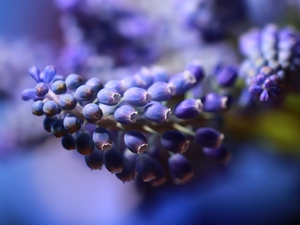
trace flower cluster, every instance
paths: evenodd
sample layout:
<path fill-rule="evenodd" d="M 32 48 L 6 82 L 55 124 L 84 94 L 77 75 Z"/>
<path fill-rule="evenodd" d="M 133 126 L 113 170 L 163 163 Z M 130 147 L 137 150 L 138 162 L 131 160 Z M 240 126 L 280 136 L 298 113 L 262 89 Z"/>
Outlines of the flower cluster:
<path fill-rule="evenodd" d="M 99 56 L 108 57 L 115 66 L 135 64 L 139 65 L 144 64 L 153 63 L 159 56 L 158 48 L 156 48 L 155 36 L 157 36 L 158 26 L 157 22 L 148 16 L 136 7 L 131 7 L 124 2 L 116 0 L 110 1 L 105 1 L 101 0 L 95 1 L 89 1 L 85 0 L 79 1 L 56 0 L 57 6 L 62 12 L 61 23 L 64 32 L 65 46 L 62 51 L 61 57 L 62 65 L 66 69 L 70 71 L 82 72 L 85 67 L 89 67 L 90 61 L 104 60 Z"/>
<path fill-rule="evenodd" d="M 205 77 L 203 66 L 199 61 L 193 61 L 187 65 L 183 71 L 171 76 L 166 71 L 155 68 L 142 68 L 134 75 L 118 80 L 111 80 L 105 83 L 95 77 L 85 81 L 79 74 L 70 74 L 65 78 L 56 74 L 55 66 L 47 66 L 41 73 L 37 67 L 33 67 L 28 71 L 37 83 L 34 88 L 26 89 L 22 92 L 22 97 L 25 101 L 33 99 L 32 114 L 39 116 L 45 116 L 44 123 L 45 130 L 52 133 L 55 137 L 60 138 L 62 146 L 68 150 L 76 149 L 79 153 L 85 156 L 86 163 L 92 170 L 101 169 L 103 165 L 112 173 L 124 182 L 132 180 L 137 176 L 155 186 L 163 183 L 168 177 L 172 177 L 174 183 L 183 183 L 189 180 L 193 175 L 192 165 L 184 153 L 188 150 L 191 144 L 195 142 L 206 156 L 219 160 L 228 161 L 229 153 L 223 143 L 224 135 L 214 128 L 207 125 L 207 118 L 228 108 L 228 96 L 219 93 L 211 92 L 205 94 L 201 97 L 192 97 L 195 90 L 200 87 Z M 216 81 L 221 86 L 229 87 L 233 84 L 236 76 L 236 70 L 232 67 L 222 67 L 217 70 Z M 162 160 L 161 151 L 169 152 L 167 160 Z"/>
<path fill-rule="evenodd" d="M 283 90 L 287 84 L 295 83 L 296 79 L 297 79 L 300 67 L 300 35 L 293 27 L 285 27 L 281 29 L 274 24 L 270 24 L 261 29 L 253 29 L 241 36 L 240 41 L 240 51 L 246 58 L 240 69 L 240 76 L 244 79 L 250 93 L 256 98 L 263 102 L 267 101 L 273 97 L 277 97 L 284 93 Z"/>

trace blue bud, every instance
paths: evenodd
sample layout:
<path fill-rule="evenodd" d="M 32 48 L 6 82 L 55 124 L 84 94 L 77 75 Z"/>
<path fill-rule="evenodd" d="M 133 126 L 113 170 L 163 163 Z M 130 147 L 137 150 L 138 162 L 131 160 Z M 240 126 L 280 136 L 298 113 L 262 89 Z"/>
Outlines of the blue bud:
<path fill-rule="evenodd" d="M 140 154 L 136 159 L 136 169 L 137 173 L 141 178 L 144 182 L 148 182 L 155 179 L 156 178 L 156 174 L 155 159 L 146 154 Z"/>
<path fill-rule="evenodd" d="M 147 91 L 151 94 L 153 102 L 154 101 L 166 101 L 173 97 L 175 94 L 175 88 L 172 84 L 164 82 L 156 82 L 149 87 Z"/>
<path fill-rule="evenodd" d="M 103 104 L 113 106 L 111 105 L 115 105 L 120 102 L 121 96 L 117 91 L 113 89 L 103 88 L 98 92 L 97 97 L 98 101 Z"/>
<path fill-rule="evenodd" d="M 65 80 L 63 76 L 61 75 L 55 75 L 52 81 L 53 82 L 60 80 L 63 81 Z"/>
<path fill-rule="evenodd" d="M 35 87 L 36 91 L 36 95 L 40 97 L 42 97 L 46 95 L 48 93 L 49 89 L 47 85 L 43 82 L 38 83 Z"/>
<path fill-rule="evenodd" d="M 194 75 L 188 71 L 183 71 L 185 72 L 179 73 L 177 74 L 172 76 L 169 81 L 169 84 L 173 85 L 175 88 L 175 94 L 178 95 L 182 95 L 187 91 L 193 87 L 197 82 L 195 75 Z"/>
<path fill-rule="evenodd" d="M 37 101 L 35 101 L 32 105 L 32 113 L 35 115 L 39 116 L 44 115 L 43 109 L 43 105 L 44 105 L 43 101 L 39 100 Z"/>
<path fill-rule="evenodd" d="M 131 131 L 126 132 L 124 136 L 124 140 L 125 144 L 129 150 L 130 150 L 134 153 L 136 153 L 140 154 L 147 150 L 148 148 L 147 139 L 143 134 L 139 132 L 134 130 L 129 130 Z"/>
<path fill-rule="evenodd" d="M 24 91 L 23 89 L 21 96 L 24 101 L 27 101 L 32 99 L 36 97 L 36 89 L 25 89 Z"/>
<path fill-rule="evenodd" d="M 203 149 L 203 153 L 207 156 L 213 159 L 224 162 L 228 162 L 230 158 L 231 155 L 227 149 L 224 145 L 222 145 L 218 148 L 210 148 L 204 147 Z"/>
<path fill-rule="evenodd" d="M 53 79 L 56 74 L 56 68 L 54 66 L 50 65 L 48 66 L 46 66 L 43 73 L 43 81 L 46 83 L 50 83 Z"/>
<path fill-rule="evenodd" d="M 28 70 L 30 71 L 28 71 L 31 76 L 37 83 L 42 81 L 40 78 L 40 73 L 39 69 L 35 66 L 33 66 Z"/>
<path fill-rule="evenodd" d="M 91 100 L 91 97 L 92 99 L 94 93 L 92 88 L 90 86 L 86 85 L 82 85 L 78 87 L 75 92 L 74 97 L 79 101 L 87 101 Z"/>
<path fill-rule="evenodd" d="M 154 78 L 153 74 L 152 74 L 151 70 L 147 69 L 149 68 L 144 67 L 142 68 L 141 68 L 139 72 L 135 75 L 139 76 L 144 82 L 146 84 L 143 86 L 145 89 L 149 87 L 153 84 Z"/>
<path fill-rule="evenodd" d="M 185 71 L 187 71 L 193 75 L 194 75 L 195 78 L 197 83 L 200 82 L 204 79 L 205 75 L 203 67 L 200 61 L 195 61 L 191 62 L 186 68 Z"/>
<path fill-rule="evenodd" d="M 89 155 L 85 156 L 85 161 L 88 167 L 92 170 L 101 170 L 104 163 L 104 158 L 103 160 L 104 154 L 104 153 L 105 152 L 94 149 L 92 153 Z"/>
<path fill-rule="evenodd" d="M 110 150 L 112 147 L 112 136 L 111 134 L 106 128 L 102 127 L 97 127 L 94 131 L 92 137 L 94 143 L 99 150 L 105 150 L 103 151 Z"/>
<path fill-rule="evenodd" d="M 123 94 L 126 90 L 126 88 L 123 81 L 119 80 L 109 80 L 109 81 L 105 83 L 104 87 L 109 89 L 113 89 L 115 90 L 122 95 L 123 95 Z"/>
<path fill-rule="evenodd" d="M 103 115 L 102 111 L 98 105 L 94 103 L 87 103 L 83 108 L 83 115 L 88 122 L 93 123 L 94 123 L 101 119 Z"/>
<path fill-rule="evenodd" d="M 65 80 L 67 88 L 67 89 L 71 90 L 75 90 L 76 89 L 83 84 L 83 80 L 81 76 L 76 74 L 71 74 L 67 76 Z"/>
<path fill-rule="evenodd" d="M 117 149 L 113 148 L 107 151 L 104 151 L 104 162 L 106 169 L 112 173 L 118 173 L 122 172 L 124 163 L 123 157 L 122 155 Z"/>
<path fill-rule="evenodd" d="M 151 184 L 154 188 L 155 187 L 162 185 L 167 180 L 166 177 L 166 173 L 164 168 L 162 164 L 156 159 L 154 159 L 154 161 L 155 175 L 156 175 L 155 179 L 151 180 Z"/>
<path fill-rule="evenodd" d="M 257 85 L 251 85 L 248 89 L 249 92 L 254 95 L 260 95 L 263 90 L 261 86 Z"/>
<path fill-rule="evenodd" d="M 51 131 L 54 135 L 54 136 L 58 138 L 63 136 L 67 134 L 67 131 L 63 125 L 63 120 L 61 119 L 57 119 L 52 123 L 51 127 Z"/>
<path fill-rule="evenodd" d="M 183 153 L 188 149 L 190 141 L 180 132 L 175 130 L 170 130 L 172 131 L 167 131 L 163 133 L 160 140 L 162 145 L 169 151 L 176 153 Z"/>
<path fill-rule="evenodd" d="M 78 131 L 81 127 L 81 123 L 79 119 L 74 116 L 66 116 L 63 120 L 63 124 L 65 128 L 66 128 L 68 132 L 72 134 Z"/>
<path fill-rule="evenodd" d="M 238 74 L 237 71 L 236 67 L 232 66 L 227 66 L 223 68 L 222 68 L 217 72 L 216 77 L 217 82 L 220 86 L 225 87 L 229 87 L 233 86 L 236 80 Z"/>
<path fill-rule="evenodd" d="M 132 164 L 128 159 L 124 158 L 123 161 L 124 161 L 123 165 L 123 169 L 122 172 L 116 174 L 116 177 L 122 181 L 123 183 L 132 181 L 133 180 L 134 180 L 136 172 L 135 165 L 136 164 Z"/>
<path fill-rule="evenodd" d="M 176 117 L 183 119 L 191 119 L 199 115 L 202 111 L 203 107 L 202 103 L 200 99 L 188 99 L 181 101 L 175 108 L 174 113 Z"/>
<path fill-rule="evenodd" d="M 71 94 L 65 94 L 60 97 L 60 105 L 63 109 L 67 110 L 71 110 L 75 108 L 77 103 L 77 102 L 73 95 Z"/>
<path fill-rule="evenodd" d="M 202 99 L 203 106 L 203 110 L 207 112 L 218 112 L 227 109 L 229 104 L 229 100 L 227 96 L 225 96 L 215 93 L 209 93 L 203 98 Z"/>
<path fill-rule="evenodd" d="M 149 104 L 144 108 L 144 117 L 149 120 L 156 123 L 161 123 L 168 122 L 171 118 L 171 110 L 165 106 L 157 102 L 153 102 Z"/>
<path fill-rule="evenodd" d="M 187 158 L 183 155 L 179 153 L 172 155 L 168 160 L 168 164 L 170 172 L 175 184 L 180 184 L 184 183 L 188 181 L 193 177 L 194 173 L 193 173 L 191 165 Z"/>
<path fill-rule="evenodd" d="M 122 81 L 126 89 L 133 88 L 133 87 L 144 88 L 144 89 L 147 88 L 147 85 L 145 81 L 137 74 L 136 74 L 132 76 L 128 76 L 122 79 Z"/>
<path fill-rule="evenodd" d="M 221 145 L 223 138 L 224 140 L 224 135 L 218 131 L 213 128 L 207 127 L 203 127 L 198 129 L 197 128 L 195 138 L 196 142 L 204 147 L 213 148 L 219 148 Z"/>
<path fill-rule="evenodd" d="M 100 79 L 96 77 L 92 77 L 94 78 L 90 78 L 85 84 L 91 87 L 92 87 L 94 94 L 97 94 L 103 87 L 103 85 Z"/>
<path fill-rule="evenodd" d="M 67 150 L 74 150 L 76 149 L 75 145 L 75 141 L 74 137 L 70 134 L 65 134 L 67 135 L 62 136 L 61 141 L 62 146 Z"/>
<path fill-rule="evenodd" d="M 90 135 L 91 134 L 85 133 L 80 133 L 77 137 L 75 141 L 76 150 L 81 154 L 84 155 L 88 155 L 92 154 L 92 153 L 94 149 L 94 143 Z"/>
<path fill-rule="evenodd" d="M 117 108 L 114 112 L 114 118 L 120 123 L 124 125 L 128 125 L 135 122 L 139 118 L 138 113 L 134 108 L 128 105 L 121 105 L 121 106 Z"/>
<path fill-rule="evenodd" d="M 150 93 L 145 90 L 146 89 L 135 87 L 133 87 L 124 92 L 124 100 L 130 104 L 134 106 L 143 106 L 150 102 L 151 101 L 151 97 Z"/>
<path fill-rule="evenodd" d="M 264 102 L 268 101 L 269 97 L 269 94 L 267 90 L 265 89 L 261 92 L 260 97 L 260 101 Z"/>
<path fill-rule="evenodd" d="M 65 81 L 61 80 L 57 80 L 53 82 L 51 86 L 51 90 L 57 95 L 58 95 L 66 93 L 67 89 Z"/>
<path fill-rule="evenodd" d="M 46 116 L 53 116 L 59 113 L 60 111 L 59 107 L 56 102 L 52 101 L 53 100 L 48 100 L 48 101 L 44 103 L 43 107 L 43 111 Z"/>
<path fill-rule="evenodd" d="M 56 116 L 52 116 L 54 117 L 45 117 L 43 122 L 43 126 L 45 130 L 45 131 L 50 132 L 51 132 L 51 127 L 54 122 L 58 119 Z"/>
<path fill-rule="evenodd" d="M 163 82 L 168 82 L 169 78 L 169 75 L 165 69 L 161 67 L 156 66 L 151 68 L 151 72 L 153 76 L 153 83 L 160 82 L 158 81 Z"/>

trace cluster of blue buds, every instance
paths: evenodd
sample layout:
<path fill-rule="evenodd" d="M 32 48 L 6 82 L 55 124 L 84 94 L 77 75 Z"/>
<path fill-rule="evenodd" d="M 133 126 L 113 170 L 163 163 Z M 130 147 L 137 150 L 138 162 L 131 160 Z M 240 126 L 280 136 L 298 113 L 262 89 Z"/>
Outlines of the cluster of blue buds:
<path fill-rule="evenodd" d="M 81 1 L 56 0 L 56 5 L 62 12 L 61 22 L 66 42 L 66 46 L 62 53 L 62 60 L 74 65 L 71 71 L 78 70 L 78 67 L 83 66 L 88 60 L 82 55 L 90 56 L 94 54 L 97 56 L 101 55 L 110 57 L 116 66 L 120 66 L 129 65 L 133 63 L 142 64 L 153 63 L 159 56 L 158 49 L 156 46 L 156 37 L 158 28 L 156 22 L 144 13 L 137 7 L 130 7 L 124 2 L 116 0 L 106 1 L 100 0 L 96 1 L 80 0 Z"/>
<path fill-rule="evenodd" d="M 252 94 L 255 99 L 259 99 L 261 102 L 265 102 L 272 98 L 276 98 L 284 94 L 284 89 L 287 84 L 293 83 L 297 78 L 300 71 L 300 34 L 294 28 L 290 27 L 278 28 L 276 25 L 270 24 L 261 29 L 253 29 L 242 35 L 240 39 L 240 48 L 241 52 L 246 58 L 240 69 L 240 76 L 244 79 L 249 92 Z"/>
<path fill-rule="evenodd" d="M 196 90 L 202 87 L 202 83 L 205 77 L 203 66 L 199 61 L 193 61 L 182 71 L 172 76 L 164 71 L 153 68 L 142 68 L 134 75 L 118 80 L 110 80 L 104 84 L 99 78 L 94 77 L 86 81 L 78 74 L 70 74 L 65 78 L 56 74 L 55 66 L 47 66 L 41 73 L 37 67 L 33 67 L 28 71 L 37 83 L 35 88 L 27 89 L 22 92 L 23 101 L 33 100 L 32 113 L 38 116 L 44 116 L 44 127 L 46 131 L 61 139 L 62 146 L 68 150 L 77 150 L 80 154 L 84 155 L 87 166 L 93 170 L 101 169 L 103 165 L 123 182 L 131 181 L 137 177 L 156 186 L 171 178 L 175 184 L 185 183 L 193 177 L 193 167 L 185 153 L 187 151 L 202 151 L 203 154 L 216 160 L 225 161 L 229 159 L 230 154 L 223 144 L 224 135 L 216 129 L 210 126 L 207 122 L 214 114 L 228 109 L 228 96 L 221 93 L 209 92 L 200 97 Z M 214 78 L 221 87 L 227 88 L 232 86 L 237 75 L 237 69 L 225 66 L 218 69 Z M 168 152 L 167 160 L 162 160 L 162 151 Z M 191 144 L 199 146 L 191 148 Z"/>

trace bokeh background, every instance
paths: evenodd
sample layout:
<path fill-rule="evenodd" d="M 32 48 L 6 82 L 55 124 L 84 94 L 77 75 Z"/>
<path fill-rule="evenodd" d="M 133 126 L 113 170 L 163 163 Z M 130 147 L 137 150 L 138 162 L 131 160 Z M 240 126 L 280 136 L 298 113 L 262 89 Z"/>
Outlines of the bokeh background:
<path fill-rule="evenodd" d="M 236 110 L 224 116 L 224 128 L 232 156 L 228 165 L 210 159 L 204 160 L 199 158 L 199 164 L 196 168 L 195 176 L 189 183 L 177 186 L 169 183 L 155 188 L 142 184 L 138 181 L 124 184 L 104 168 L 100 171 L 91 171 L 85 164 L 83 157 L 76 152 L 63 150 L 60 141 L 43 131 L 42 118 L 33 116 L 30 110 L 30 103 L 21 101 L 20 94 L 24 88 L 30 87 L 35 84 L 26 72 L 32 64 L 42 68 L 49 64 L 56 64 L 61 75 L 67 75 L 75 70 L 87 78 L 93 76 L 99 76 L 105 80 L 130 74 L 142 65 L 151 65 L 156 64 L 166 66 L 172 73 L 180 70 L 190 61 L 196 58 L 202 60 L 208 72 L 218 62 L 237 64 L 241 62 L 241 57 L 238 51 L 238 36 L 253 26 L 262 26 L 271 22 L 281 25 L 291 24 L 296 27 L 300 27 L 300 1 L 294 0 L 279 1 L 275 0 L 235 0 L 218 1 L 190 0 L 144 1 L 124 0 L 107 1 L 101 0 L 85 1 L 104 9 L 98 14 L 97 7 L 84 9 L 85 16 L 73 14 L 72 5 L 81 1 L 77 0 L 1 0 L 0 5 L 0 157 L 0 224 L 8 225 L 17 224 L 47 224 L 52 225 L 91 224 L 297 224 L 300 216 L 300 160 L 299 156 L 300 114 L 300 102 L 299 93 L 290 93 L 280 107 L 260 110 Z M 118 35 L 123 36 L 111 42 L 111 37 L 102 37 L 104 41 L 99 43 L 98 28 L 89 33 L 94 28 L 87 15 L 96 15 L 102 18 L 102 13 L 116 8 L 120 11 L 128 8 L 148 19 L 140 23 L 149 28 L 140 31 L 140 25 L 124 26 L 128 29 L 120 28 Z M 85 30 L 87 42 L 78 32 L 78 27 L 74 26 L 72 18 L 78 16 L 81 22 L 80 30 Z M 105 52 L 93 47 L 94 43 L 108 47 Z M 136 41 L 143 39 L 137 47 Z"/>

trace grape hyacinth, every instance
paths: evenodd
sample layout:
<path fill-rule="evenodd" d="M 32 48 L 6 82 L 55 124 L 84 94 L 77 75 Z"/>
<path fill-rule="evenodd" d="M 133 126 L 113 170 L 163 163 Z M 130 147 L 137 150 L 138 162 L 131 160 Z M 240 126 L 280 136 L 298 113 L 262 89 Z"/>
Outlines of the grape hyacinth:
<path fill-rule="evenodd" d="M 62 146 L 68 150 L 76 149 L 79 153 L 85 156 L 86 163 L 92 170 L 101 169 L 103 164 L 112 173 L 123 182 L 129 181 L 139 177 L 146 182 L 150 182 L 154 186 L 161 184 L 167 180 L 166 161 L 162 161 L 158 156 L 159 149 L 164 148 L 169 154 L 170 177 L 174 179 L 174 183 L 183 183 L 191 178 L 193 173 L 189 166 L 188 159 L 183 159 L 185 152 L 189 150 L 190 144 L 195 140 L 201 147 L 218 148 L 222 143 L 224 135 L 215 130 L 203 126 L 206 120 L 205 104 L 216 105 L 222 102 L 217 98 L 206 97 L 203 105 L 201 99 L 187 98 L 187 96 L 191 96 L 192 88 L 200 85 L 204 78 L 204 70 L 200 62 L 192 61 L 183 71 L 164 79 L 154 79 L 156 71 L 144 68 L 126 79 L 128 84 L 124 86 L 125 79 L 111 80 L 105 83 L 98 78 L 92 78 L 85 82 L 81 75 L 71 74 L 64 79 L 54 80 L 56 69 L 52 66 L 46 67 L 43 78 L 36 67 L 30 68 L 30 74 L 38 84 L 42 80 L 47 80 L 43 84 L 43 88 L 49 90 L 43 95 L 39 95 L 40 100 L 35 100 L 36 91 L 33 95 L 30 91 L 23 91 L 22 96 L 24 100 L 33 99 L 32 113 L 38 116 L 45 115 L 44 127 L 47 132 L 52 132 L 55 137 L 60 138 Z M 141 87 L 140 82 L 128 82 L 142 76 L 144 83 Z M 126 149 L 136 156 L 129 156 Z M 92 124 L 95 128 L 90 129 L 87 124 Z M 110 112 L 106 110 L 110 107 Z M 174 156 L 178 154 L 183 156 Z"/>
<path fill-rule="evenodd" d="M 276 98 L 285 94 L 284 90 L 286 85 L 289 84 L 292 89 L 292 85 L 297 85 L 298 74 L 300 70 L 300 34 L 292 27 L 286 27 L 280 28 L 273 24 L 269 24 L 261 29 L 253 29 L 244 34 L 240 38 L 240 48 L 241 52 L 246 58 L 240 68 L 240 75 L 245 81 L 249 92 L 257 99 L 262 102 L 265 102 Z"/>
<path fill-rule="evenodd" d="M 29 73 L 37 84 L 34 88 L 29 88 L 23 91 L 21 95 L 24 101 L 33 100 L 32 113 L 37 116 L 45 116 L 44 123 L 44 129 L 61 139 L 62 146 L 68 150 L 76 149 L 79 153 L 85 156 L 87 166 L 92 169 L 99 169 L 103 166 L 123 182 L 131 181 L 137 178 L 154 186 L 159 185 L 170 179 L 176 184 L 185 183 L 194 176 L 193 165 L 188 155 L 194 151 L 201 151 L 203 155 L 219 162 L 226 163 L 230 158 L 230 151 L 223 143 L 226 132 L 218 131 L 222 128 L 217 121 L 236 103 L 238 98 L 251 99 L 243 89 L 243 82 L 248 92 L 260 101 L 264 102 L 283 93 L 284 86 L 295 79 L 296 74 L 299 70 L 299 45 L 300 37 L 297 31 L 290 27 L 280 29 L 274 25 L 268 25 L 261 30 L 255 29 L 241 36 L 240 43 L 240 49 L 243 55 L 247 57 L 240 67 L 236 65 L 218 64 L 212 72 L 204 70 L 204 65 L 198 60 L 191 61 L 180 71 L 174 71 L 173 75 L 163 68 L 156 67 L 150 68 L 144 67 L 129 76 L 104 82 L 100 77 L 93 77 L 85 81 L 81 75 L 72 73 L 64 78 L 56 76 L 56 70 L 54 66 L 47 66 L 42 73 L 37 67 L 30 68 Z M 160 152 L 167 152 L 166 158 L 161 157 Z"/>

